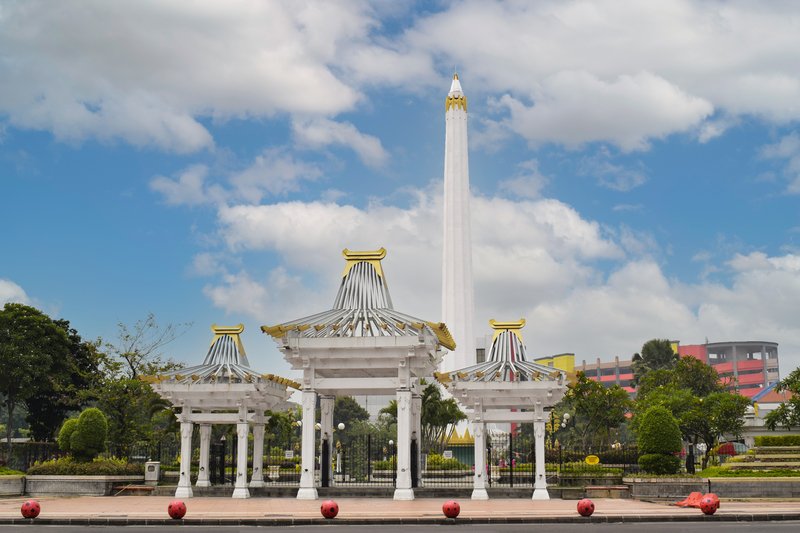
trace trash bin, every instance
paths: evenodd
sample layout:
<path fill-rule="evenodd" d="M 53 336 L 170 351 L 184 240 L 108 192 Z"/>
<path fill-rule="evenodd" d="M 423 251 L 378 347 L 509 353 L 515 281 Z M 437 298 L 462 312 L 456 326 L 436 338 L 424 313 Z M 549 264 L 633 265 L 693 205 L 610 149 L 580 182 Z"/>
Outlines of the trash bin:
<path fill-rule="evenodd" d="M 145 463 L 145 484 L 147 485 L 156 486 L 158 483 L 160 475 L 160 462 L 156 461 L 149 461 Z"/>

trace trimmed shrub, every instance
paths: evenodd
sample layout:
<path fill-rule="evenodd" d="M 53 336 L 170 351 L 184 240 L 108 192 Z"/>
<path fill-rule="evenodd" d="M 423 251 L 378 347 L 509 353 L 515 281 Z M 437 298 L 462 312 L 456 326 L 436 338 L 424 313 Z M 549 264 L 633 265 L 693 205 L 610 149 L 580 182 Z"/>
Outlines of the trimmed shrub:
<path fill-rule="evenodd" d="M 669 410 L 661 406 L 653 406 L 644 413 L 638 432 L 638 448 L 641 454 L 673 454 L 681 451 L 682 446 L 680 429 L 677 422 Z"/>
<path fill-rule="evenodd" d="M 777 436 L 759 436 L 755 437 L 755 445 L 764 447 L 777 446 L 800 446 L 800 435 L 781 435 Z"/>
<path fill-rule="evenodd" d="M 77 418 L 71 418 L 64 422 L 57 438 L 57 442 L 60 449 L 68 454 L 71 450 L 70 444 L 72 435 L 77 428 L 78 420 Z"/>
<path fill-rule="evenodd" d="M 448 459 L 439 454 L 430 453 L 427 457 L 427 470 L 465 470 L 470 468 L 454 458 Z"/>
<path fill-rule="evenodd" d="M 641 470 L 648 473 L 659 475 L 669 475 L 678 473 L 680 466 L 680 460 L 677 456 L 664 454 L 659 454 L 646 454 L 639 457 L 638 462 Z"/>
<path fill-rule="evenodd" d="M 125 460 L 113 458 L 108 459 L 100 458 L 96 458 L 92 461 L 88 462 L 83 462 L 77 461 L 71 457 L 62 457 L 62 458 L 36 463 L 28 469 L 27 475 L 144 475 L 144 464 L 128 463 Z"/>

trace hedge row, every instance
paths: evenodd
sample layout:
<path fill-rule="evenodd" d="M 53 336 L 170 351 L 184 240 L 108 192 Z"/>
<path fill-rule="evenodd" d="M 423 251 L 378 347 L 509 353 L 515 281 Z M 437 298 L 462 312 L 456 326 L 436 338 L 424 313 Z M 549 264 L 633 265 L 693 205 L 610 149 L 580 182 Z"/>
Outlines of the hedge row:
<path fill-rule="evenodd" d="M 128 463 L 123 460 L 113 458 L 109 459 L 97 458 L 91 462 L 79 462 L 70 457 L 63 457 L 58 459 L 37 463 L 30 467 L 27 472 L 28 475 L 144 475 L 144 464 Z"/>
<path fill-rule="evenodd" d="M 800 446 L 800 435 L 781 435 L 779 436 L 759 436 L 755 437 L 755 445 L 758 446 L 768 447 L 773 446 Z"/>

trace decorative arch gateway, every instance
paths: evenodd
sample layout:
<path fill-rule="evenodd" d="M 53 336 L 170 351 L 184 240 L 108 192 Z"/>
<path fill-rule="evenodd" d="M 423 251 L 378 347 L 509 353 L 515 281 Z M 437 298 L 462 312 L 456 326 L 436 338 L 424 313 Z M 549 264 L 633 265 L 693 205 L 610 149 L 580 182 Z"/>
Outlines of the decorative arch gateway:
<path fill-rule="evenodd" d="M 213 338 L 208 352 L 202 364 L 169 372 L 161 375 L 143 377 L 159 395 L 181 409 L 181 413 L 177 416 L 181 424 L 181 453 L 179 481 L 175 496 L 185 498 L 193 496 L 190 478 L 192 450 L 191 439 L 195 423 L 200 427 L 200 461 L 196 487 L 209 487 L 209 453 L 212 424 L 235 424 L 237 428 L 237 464 L 233 498 L 246 498 L 250 496 L 249 488 L 263 487 L 263 456 L 266 410 L 288 409 L 289 388 L 299 389 L 299 383 L 271 374 L 261 374 L 251 369 L 240 336 L 245 327 L 241 324 L 233 327 L 212 326 Z M 253 427 L 253 473 L 249 484 L 247 478 L 248 436 L 251 423 Z"/>
<path fill-rule="evenodd" d="M 436 379 L 446 387 L 467 412 L 473 427 L 475 466 L 472 499 L 481 500 L 489 499 L 486 489 L 486 423 L 533 423 L 535 442 L 535 478 L 532 500 L 549 500 L 545 471 L 545 422 L 553 405 L 563 398 L 567 387 L 567 373 L 562 370 L 528 361 L 521 331 L 525 324 L 525 318 L 515 322 L 488 321 L 494 332 L 490 353 L 486 362 L 454 371 L 435 374 Z"/>
<path fill-rule="evenodd" d="M 262 330 L 275 339 L 293 369 L 302 370 L 302 450 L 300 486 L 297 499 L 317 499 L 317 490 L 314 475 L 316 397 L 320 395 L 321 425 L 319 447 L 331 445 L 334 402 L 337 395 L 396 395 L 398 408 L 397 425 L 397 472 L 394 500 L 412 500 L 414 496 L 411 474 L 411 441 L 421 435 L 420 416 L 421 411 L 420 378 L 431 376 L 444 355 L 443 349 L 454 350 L 455 344 L 445 324 L 425 321 L 394 310 L 381 262 L 387 251 L 382 248 L 375 251 L 343 251 L 345 265 L 339 289 L 332 309 L 300 319 L 273 326 L 263 326 Z"/>

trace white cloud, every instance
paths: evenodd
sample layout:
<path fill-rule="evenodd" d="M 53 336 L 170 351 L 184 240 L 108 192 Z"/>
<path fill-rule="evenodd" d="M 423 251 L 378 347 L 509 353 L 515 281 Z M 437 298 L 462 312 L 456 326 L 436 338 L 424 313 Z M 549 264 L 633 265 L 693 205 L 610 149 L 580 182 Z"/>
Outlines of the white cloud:
<path fill-rule="evenodd" d="M 380 167 L 386 162 L 389 156 L 382 146 L 380 140 L 374 136 L 363 134 L 351 123 L 318 118 L 310 120 L 295 120 L 293 124 L 293 130 L 295 138 L 300 145 L 312 148 L 320 148 L 335 145 L 351 148 L 359 157 L 364 164 L 373 167 Z"/>
<path fill-rule="evenodd" d="M 610 232 L 583 218 L 569 206 L 554 200 L 513 200 L 473 197 L 473 255 L 476 293 L 476 334 L 488 333 L 487 319 L 527 317 L 526 338 L 531 354 L 542 355 L 573 351 L 578 361 L 631 356 L 648 338 L 671 338 L 689 344 L 712 340 L 760 339 L 780 342 L 784 372 L 800 363 L 800 329 L 796 323 L 796 302 L 800 300 L 800 257 L 790 254 L 774 257 L 759 253 L 733 256 L 723 269 L 730 281 L 687 284 L 666 277 L 657 262 L 649 257 L 659 246 L 652 236 L 621 227 Z M 369 249 L 385 246 L 388 250 L 385 268 L 396 309 L 434 321 L 440 314 L 441 245 L 439 195 L 433 190 L 421 191 L 408 209 L 374 203 L 363 208 L 320 202 L 287 202 L 270 205 L 225 206 L 219 210 L 220 232 L 232 252 L 265 251 L 276 253 L 284 265 L 266 279 L 254 279 L 246 274 L 228 275 L 205 289 L 214 304 L 230 312 L 245 312 L 266 322 L 290 320 L 329 308 L 337 289 L 342 262 L 338 260 L 342 248 Z M 600 262 L 613 264 L 609 274 Z"/>
<path fill-rule="evenodd" d="M 227 184 L 207 183 L 209 168 L 204 165 L 193 165 L 184 169 L 175 179 L 164 176 L 156 176 L 149 183 L 151 189 L 162 194 L 167 204 L 174 205 L 198 205 L 210 203 L 215 204 L 241 200 L 251 203 L 258 203 L 265 197 L 281 196 L 300 190 L 302 181 L 313 181 L 322 177 L 322 171 L 315 165 L 299 160 L 286 150 L 275 148 L 268 148 L 254 158 L 248 166 L 225 177 Z"/>
<path fill-rule="evenodd" d="M 278 196 L 299 190 L 301 181 L 313 181 L 319 179 L 322 175 L 321 170 L 315 165 L 301 161 L 286 151 L 278 149 L 266 149 L 259 155 L 254 160 L 246 169 L 231 176 L 230 183 L 234 190 L 232 196 L 253 203 L 258 203 L 265 195 Z"/>
<path fill-rule="evenodd" d="M 168 204 L 175 205 L 199 205 L 208 202 L 209 198 L 205 186 L 205 181 L 208 174 L 208 168 L 204 165 L 193 165 L 184 170 L 174 179 L 164 176 L 156 176 L 150 182 L 150 188 L 155 191 L 161 193 Z"/>
<path fill-rule="evenodd" d="M 794 3 L 707 2 L 687 0 L 666 3 L 615 0 L 550 2 L 481 1 L 473 0 L 443 4 L 439 11 L 412 13 L 359 2 L 265 2 L 201 0 L 190 4 L 154 2 L 113 3 L 89 0 L 78 7 L 35 0 L 4 5 L 0 17 L 0 46 L 6 59 L 0 65 L 0 112 L 11 126 L 51 131 L 60 139 L 78 143 L 89 137 L 186 153 L 215 146 L 206 121 L 290 115 L 301 120 L 320 120 L 329 138 L 352 147 L 367 164 L 379 166 L 387 157 L 377 138 L 359 133 L 359 120 L 326 122 L 361 105 L 366 96 L 383 95 L 387 87 L 411 94 L 441 86 L 441 66 L 459 65 L 468 95 L 500 97 L 511 117 L 485 130 L 484 142 L 492 144 L 510 129 L 534 143 L 555 142 L 573 146 L 595 141 L 612 142 L 626 150 L 645 149 L 651 141 L 675 133 L 693 131 L 702 143 L 718 135 L 742 114 L 781 124 L 800 119 L 800 80 L 794 50 L 800 49 L 800 36 L 794 24 L 800 10 Z"/>
<path fill-rule="evenodd" d="M 542 189 L 549 183 L 549 178 L 540 172 L 537 160 L 530 160 L 520 164 L 520 174 L 516 177 L 498 182 L 498 189 L 520 198 L 529 199 L 534 199 L 539 197 Z"/>
<path fill-rule="evenodd" d="M 616 144 L 625 151 L 648 149 L 650 139 L 662 138 L 673 133 L 685 131 L 698 126 L 714 109 L 709 102 L 686 93 L 677 86 L 650 72 L 640 72 L 632 75 L 624 74 L 611 81 L 605 81 L 586 71 L 561 71 L 545 79 L 532 92 L 533 105 L 529 106 L 509 94 L 500 100 L 507 107 L 511 115 L 507 122 L 508 127 L 532 142 L 556 141 L 571 147 L 579 147 L 585 143 L 606 140 Z"/>
<path fill-rule="evenodd" d="M 579 162 L 578 172 L 582 175 L 593 177 L 600 186 L 623 192 L 631 190 L 647 182 L 647 175 L 641 163 L 637 164 L 635 169 L 612 163 L 610 151 L 603 147 L 596 154 L 582 158 Z"/>
<path fill-rule="evenodd" d="M 11 280 L 0 278 L 0 304 L 11 303 L 31 304 L 31 301 L 23 288 Z"/>
<path fill-rule="evenodd" d="M 800 136 L 796 131 L 781 138 L 777 143 L 767 145 L 762 147 L 760 153 L 763 158 L 785 162 L 783 173 L 788 180 L 788 184 L 786 190 L 787 194 L 800 194 Z"/>

